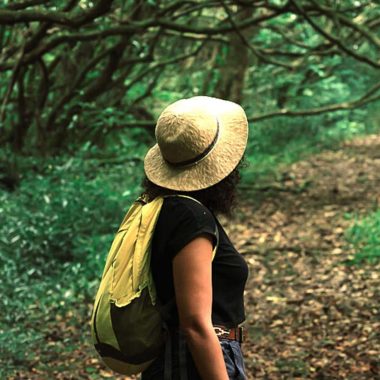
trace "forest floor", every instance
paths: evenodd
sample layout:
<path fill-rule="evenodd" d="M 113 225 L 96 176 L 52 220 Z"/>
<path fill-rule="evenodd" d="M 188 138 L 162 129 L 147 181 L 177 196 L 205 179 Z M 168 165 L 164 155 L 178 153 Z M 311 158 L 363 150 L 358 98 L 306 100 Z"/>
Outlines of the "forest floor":
<path fill-rule="evenodd" d="M 252 192 L 253 203 L 243 206 L 238 223 L 229 224 L 230 236 L 251 267 L 246 294 L 247 318 L 246 324 L 249 332 L 249 341 L 244 348 L 249 379 L 380 379 L 380 265 L 361 264 L 357 266 L 348 266 L 343 262 L 353 257 L 353 250 L 344 238 L 344 232 L 354 221 L 348 214 L 361 216 L 376 209 L 380 202 L 380 136 L 368 136 L 344 144 L 335 151 L 326 151 L 285 168 L 280 173 L 281 182 L 274 182 L 260 190 Z"/>
<path fill-rule="evenodd" d="M 345 379 L 380 379 L 380 264 L 346 265 L 345 261 L 353 256 L 353 248 L 345 241 L 344 232 L 354 221 L 348 214 L 362 216 L 378 207 L 380 200 L 380 136 L 367 136 L 341 145 L 334 151 L 325 151 L 282 169 L 277 177 L 259 188 L 246 189 L 246 199 L 233 220 L 225 224 L 231 238 L 249 263 L 250 275 L 245 294 L 248 340 L 243 346 L 249 379 Z M 92 305 L 83 305 L 80 309 L 52 318 L 45 326 L 50 331 L 40 352 L 36 352 L 29 371 L 20 371 L 11 379 L 96 379 L 103 378 L 126 379 L 122 376 L 116 377 L 101 366 L 89 342 L 88 323 Z M 56 354 L 57 345 L 72 347 Z M 35 365 L 39 361 L 45 365 Z"/>

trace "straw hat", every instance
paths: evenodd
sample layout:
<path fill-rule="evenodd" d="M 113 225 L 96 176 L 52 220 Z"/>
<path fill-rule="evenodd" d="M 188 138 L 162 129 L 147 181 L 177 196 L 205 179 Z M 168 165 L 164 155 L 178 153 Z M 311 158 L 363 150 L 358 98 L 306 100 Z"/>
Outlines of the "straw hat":
<path fill-rule="evenodd" d="M 238 105 L 232 102 L 215 98 L 203 96 L 191 97 L 193 98 L 179 100 L 167 107 L 161 114 L 158 119 L 155 132 L 157 143 L 148 152 L 144 161 L 145 173 L 150 181 L 162 187 L 174 190 L 189 191 L 201 190 L 217 183 L 230 174 L 240 161 L 246 148 L 248 132 L 248 123 L 244 110 Z"/>

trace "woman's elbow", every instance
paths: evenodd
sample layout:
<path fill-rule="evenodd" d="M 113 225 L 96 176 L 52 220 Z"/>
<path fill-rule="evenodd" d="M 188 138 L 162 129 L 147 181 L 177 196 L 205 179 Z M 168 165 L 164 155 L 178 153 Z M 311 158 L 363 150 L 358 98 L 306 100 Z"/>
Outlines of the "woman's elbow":
<path fill-rule="evenodd" d="M 194 316 L 196 317 L 190 317 L 180 321 L 180 326 L 181 330 L 185 335 L 186 338 L 191 340 L 198 339 L 207 339 L 210 335 L 210 334 L 214 333 L 213 327 L 211 321 L 202 317 Z"/>

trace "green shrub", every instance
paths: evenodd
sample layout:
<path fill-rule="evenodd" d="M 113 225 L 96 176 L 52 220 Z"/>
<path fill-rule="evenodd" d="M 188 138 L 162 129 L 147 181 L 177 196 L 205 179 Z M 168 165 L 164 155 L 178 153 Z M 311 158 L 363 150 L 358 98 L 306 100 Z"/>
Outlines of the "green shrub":
<path fill-rule="evenodd" d="M 375 104 L 363 109 L 355 110 L 349 113 L 343 111 L 311 117 L 276 118 L 266 120 L 250 125 L 250 133 L 246 155 L 251 166 L 244 172 L 244 182 L 248 184 L 255 182 L 261 177 L 265 177 L 269 174 L 276 174 L 279 168 L 283 165 L 289 164 L 325 149 L 336 149 L 343 140 L 350 139 L 356 136 L 379 132 L 379 123 L 375 123 L 373 119 L 366 117 L 367 114 L 372 114 L 374 119 L 377 114 Z"/>
<path fill-rule="evenodd" d="M 0 196 L 0 217 L 3 221 L 0 226 L 0 232 L 2 248 L 6 255 L 25 265 L 42 265 L 48 261 L 56 261 L 65 262 L 74 260 L 83 261 L 84 255 L 79 248 L 84 237 L 100 236 L 114 232 L 129 204 L 131 197 L 136 196 L 139 190 L 139 177 L 133 173 L 140 172 L 133 166 L 126 167 L 107 173 L 101 172 L 97 173 L 75 170 L 69 170 L 64 166 L 51 166 L 48 173 L 38 174 L 24 178 L 16 192 L 12 193 L 3 192 Z"/>
<path fill-rule="evenodd" d="M 354 258 L 349 263 L 354 264 L 364 261 L 374 263 L 380 260 L 380 210 L 378 210 L 360 220 L 356 220 L 354 224 L 346 233 L 346 240 L 354 246 L 356 253 Z"/>
<path fill-rule="evenodd" d="M 92 302 L 102 271 L 107 253 L 117 228 L 132 199 L 139 195 L 142 170 L 141 166 L 134 161 L 112 166 L 101 164 L 96 160 L 69 159 L 59 158 L 44 164 L 39 160 L 31 159 L 20 164 L 28 167 L 27 174 L 23 176 L 20 187 L 14 192 L 0 191 L 0 286 L 2 290 L 0 301 L 0 355 L 2 363 L 0 370 L 0 378 L 7 378 L 15 373 L 18 369 L 28 368 L 34 359 L 32 353 L 41 349 L 49 331 L 48 323 L 53 323 L 57 316 L 65 318 L 66 313 L 75 311 L 83 319 L 88 310 L 88 304 Z M 56 345 L 58 350 L 67 348 Z"/>

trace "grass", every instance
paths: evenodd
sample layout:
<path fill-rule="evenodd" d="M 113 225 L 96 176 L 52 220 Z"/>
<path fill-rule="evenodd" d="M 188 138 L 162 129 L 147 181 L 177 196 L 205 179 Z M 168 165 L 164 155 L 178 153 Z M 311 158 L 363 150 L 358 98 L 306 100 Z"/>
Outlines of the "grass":
<path fill-rule="evenodd" d="M 363 262 L 375 263 L 380 260 L 380 208 L 361 219 L 360 220 L 355 217 L 355 221 L 352 227 L 349 228 L 346 232 L 346 238 L 349 243 L 352 244 L 356 252 L 354 258 L 348 263 L 353 264 L 359 264 Z"/>

